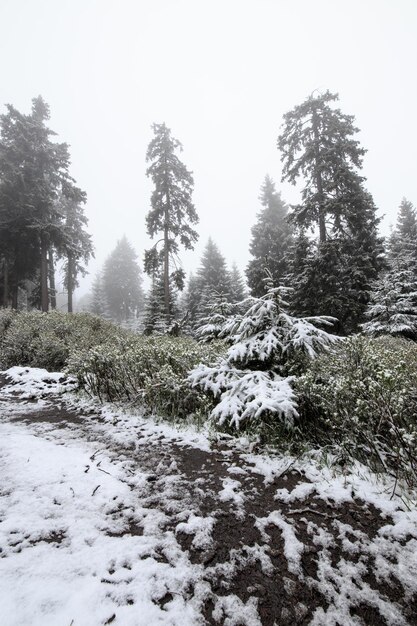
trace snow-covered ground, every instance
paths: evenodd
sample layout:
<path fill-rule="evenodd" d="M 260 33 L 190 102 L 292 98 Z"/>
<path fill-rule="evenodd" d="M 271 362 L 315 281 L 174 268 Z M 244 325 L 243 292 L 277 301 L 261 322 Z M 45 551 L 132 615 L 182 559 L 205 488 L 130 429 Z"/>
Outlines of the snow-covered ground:
<path fill-rule="evenodd" d="M 409 504 L 409 508 L 359 466 L 357 472 L 337 477 L 315 464 L 252 454 L 234 443 L 218 445 L 191 429 L 180 430 L 77 398 L 63 391 L 74 389 L 74 382 L 60 374 L 14 367 L 6 373 L 12 383 L 0 389 L 0 623 L 9 626 L 95 626 L 114 623 L 121 626 L 221 624 L 230 625 L 294 624 L 335 625 L 377 624 L 404 625 L 417 622 L 417 511 Z"/>

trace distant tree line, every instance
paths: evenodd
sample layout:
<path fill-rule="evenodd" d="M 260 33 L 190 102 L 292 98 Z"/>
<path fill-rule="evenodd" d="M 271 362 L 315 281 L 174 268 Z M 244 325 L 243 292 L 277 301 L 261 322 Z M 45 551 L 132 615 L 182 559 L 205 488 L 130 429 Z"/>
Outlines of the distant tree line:
<path fill-rule="evenodd" d="M 329 92 L 313 95 L 285 115 L 277 144 L 282 160 L 282 180 L 301 186 L 301 202 L 288 207 L 268 174 L 260 188 L 260 207 L 249 245 L 250 259 L 245 272 L 246 282 L 235 264 L 229 269 L 222 253 L 210 237 L 198 267 L 187 279 L 179 261 L 180 249 L 192 250 L 198 239 L 198 215 L 192 200 L 194 177 L 178 156 L 183 147 L 165 124 L 153 124 L 153 137 L 147 150 L 148 174 L 154 186 L 146 222 L 147 233 L 155 243 L 144 254 L 143 268 L 150 281 L 149 293 L 144 294 L 142 273 L 133 247 L 123 236 L 94 280 L 87 308 L 96 314 L 147 333 L 185 332 L 205 340 L 215 338 L 226 317 L 237 314 L 242 303 L 264 295 L 271 284 L 287 288 L 289 312 L 297 316 L 325 315 L 337 318 L 334 331 L 342 335 L 362 330 L 373 335 L 387 332 L 417 339 L 417 219 L 415 207 L 406 199 L 401 202 L 396 226 L 387 241 L 379 235 L 376 207 L 361 174 L 364 151 L 358 141 L 354 118 L 335 107 L 338 95 Z M 30 115 L 23 115 L 10 105 L 0 119 L 0 282 L 3 306 L 18 306 L 19 294 L 25 294 L 27 306 L 36 306 L 45 311 L 55 306 L 55 261 L 61 259 L 68 298 L 68 310 L 72 311 L 72 294 L 93 252 L 84 211 L 86 197 L 69 174 L 69 146 L 52 141 L 53 132 L 46 125 L 50 112 L 41 97 L 34 99 Z"/>

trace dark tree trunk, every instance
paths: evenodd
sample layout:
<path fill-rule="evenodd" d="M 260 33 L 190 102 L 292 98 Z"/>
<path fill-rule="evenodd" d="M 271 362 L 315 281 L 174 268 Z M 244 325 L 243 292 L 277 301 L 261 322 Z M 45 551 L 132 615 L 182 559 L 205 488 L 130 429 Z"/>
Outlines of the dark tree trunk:
<path fill-rule="evenodd" d="M 55 273 L 54 260 L 53 249 L 50 247 L 48 255 L 48 271 L 49 281 L 50 297 L 50 301 L 51 309 L 54 310 L 56 309 L 56 292 Z"/>
<path fill-rule="evenodd" d="M 168 229 L 169 228 L 165 227 L 164 232 L 164 296 L 165 312 L 167 316 L 170 314 L 170 303 L 169 280 L 169 242 Z"/>
<path fill-rule="evenodd" d="M 17 282 L 14 282 L 11 287 L 11 292 L 12 308 L 15 310 L 19 309 L 18 308 L 18 287 Z"/>
<path fill-rule="evenodd" d="M 42 232 L 41 237 L 41 258 L 40 273 L 41 301 L 41 310 L 44 312 L 48 312 L 49 305 L 48 298 L 48 259 L 47 261 L 48 248 L 44 234 Z"/>
<path fill-rule="evenodd" d="M 8 306 L 8 280 L 9 276 L 8 263 L 6 258 L 4 258 L 3 261 L 3 306 L 6 307 Z"/>
<path fill-rule="evenodd" d="M 317 113 L 313 108 L 312 119 L 315 148 L 315 173 L 319 204 L 319 235 L 320 243 L 325 243 L 327 239 L 325 220 L 325 214 L 324 203 L 325 199 L 323 189 L 322 176 L 320 166 L 320 154 L 319 143 L 320 139 L 319 135 Z"/>
<path fill-rule="evenodd" d="M 168 228 L 170 213 L 170 198 L 169 191 L 167 191 L 166 196 L 165 218 L 164 221 L 164 296 L 165 312 L 168 318 L 170 314 L 170 296 L 169 273 L 169 228 Z"/>
<path fill-rule="evenodd" d="M 74 265 L 73 257 L 70 255 L 68 255 L 68 274 L 67 278 L 68 300 L 68 313 L 73 313 L 73 295 L 74 287 L 73 283 Z"/>

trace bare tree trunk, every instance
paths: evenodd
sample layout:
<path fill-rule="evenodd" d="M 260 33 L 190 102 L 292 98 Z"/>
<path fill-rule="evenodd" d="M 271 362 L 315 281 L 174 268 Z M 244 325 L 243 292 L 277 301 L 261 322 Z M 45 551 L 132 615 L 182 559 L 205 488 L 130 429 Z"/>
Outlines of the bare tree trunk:
<path fill-rule="evenodd" d="M 168 229 L 165 225 L 164 234 L 164 296 L 165 312 L 168 317 L 170 312 L 170 308 L 169 273 L 169 244 Z"/>
<path fill-rule="evenodd" d="M 67 279 L 68 301 L 68 313 L 73 313 L 73 293 L 74 289 L 73 282 L 73 258 L 69 253 L 68 258 L 68 274 Z"/>
<path fill-rule="evenodd" d="M 3 306 L 6 307 L 8 306 L 8 280 L 9 276 L 8 263 L 6 258 L 4 258 L 3 261 Z"/>
<path fill-rule="evenodd" d="M 19 309 L 18 308 L 18 287 L 17 283 L 14 282 L 11 287 L 11 292 L 12 308 L 15 310 Z"/>
<path fill-rule="evenodd" d="M 313 108 L 312 119 L 315 147 L 315 173 L 319 202 L 319 237 L 320 243 L 325 243 L 327 239 L 325 220 L 324 200 L 325 201 L 323 189 L 322 176 L 320 166 L 319 137 L 317 114 L 316 110 Z"/>
<path fill-rule="evenodd" d="M 41 233 L 41 263 L 40 267 L 41 273 L 40 279 L 41 293 L 41 308 L 42 312 L 48 312 L 49 307 L 48 296 L 48 262 L 47 257 L 48 251 L 48 247 L 43 233 Z"/>
<path fill-rule="evenodd" d="M 53 249 L 49 247 L 48 258 L 48 275 L 49 279 L 50 299 L 51 309 L 56 311 L 56 290 L 55 273 L 54 260 Z"/>
<path fill-rule="evenodd" d="M 164 219 L 164 296 L 165 312 L 168 318 L 170 312 L 170 296 L 169 273 L 169 231 L 168 227 L 170 214 L 170 195 L 168 190 L 166 196 L 166 203 Z"/>

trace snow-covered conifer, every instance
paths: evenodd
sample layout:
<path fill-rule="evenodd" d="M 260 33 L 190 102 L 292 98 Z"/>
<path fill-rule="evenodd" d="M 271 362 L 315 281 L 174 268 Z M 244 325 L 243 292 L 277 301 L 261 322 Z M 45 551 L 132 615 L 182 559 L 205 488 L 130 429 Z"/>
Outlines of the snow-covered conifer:
<path fill-rule="evenodd" d="M 417 340 L 417 270 L 416 261 L 408 254 L 404 253 L 396 259 L 391 262 L 391 267 L 377 282 L 371 296 L 371 300 L 366 313 L 368 321 L 362 325 L 363 331 L 367 334 L 375 336 L 386 334 L 405 337 L 410 339 Z"/>
<path fill-rule="evenodd" d="M 212 418 L 221 424 L 226 423 L 239 429 L 241 423 L 248 419 L 261 420 L 274 414 L 287 426 L 291 426 L 297 416 L 296 397 L 291 385 L 293 378 L 290 374 L 298 354 L 302 353 L 308 358 L 313 358 L 320 352 L 327 349 L 338 339 L 315 325 L 332 325 L 334 318 L 326 317 L 296 318 L 287 313 L 287 304 L 283 297 L 288 290 L 270 287 L 266 294 L 259 298 L 251 298 L 251 305 L 243 316 L 237 316 L 225 326 L 219 336 L 228 335 L 232 342 L 226 357 L 213 366 L 200 365 L 190 373 L 189 379 L 192 384 L 212 393 L 221 400 L 212 413 Z"/>

